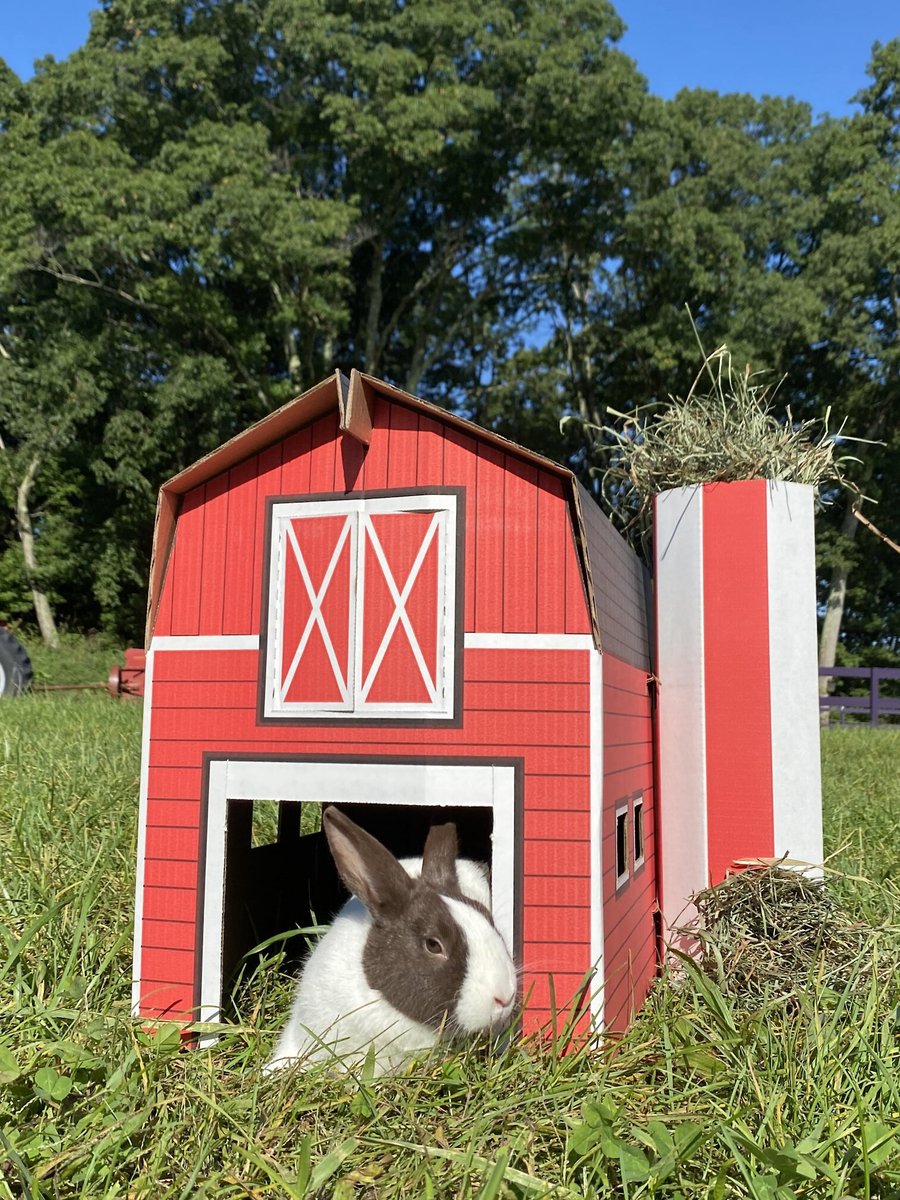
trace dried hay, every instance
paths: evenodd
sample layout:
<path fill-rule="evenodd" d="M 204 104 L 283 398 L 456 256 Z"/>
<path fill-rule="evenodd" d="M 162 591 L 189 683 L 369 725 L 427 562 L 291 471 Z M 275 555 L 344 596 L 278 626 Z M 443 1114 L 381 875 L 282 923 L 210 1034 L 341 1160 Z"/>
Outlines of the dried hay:
<path fill-rule="evenodd" d="M 874 971 L 881 983 L 897 982 L 898 958 L 895 938 L 889 939 L 883 953 L 874 955 L 879 929 L 854 918 L 832 897 L 823 878 L 777 864 L 750 867 L 699 893 L 692 899 L 698 913 L 692 922 L 675 933 L 698 946 L 696 964 L 739 1004 L 754 1006 L 763 1000 L 795 998 L 812 984 L 836 991 L 870 981 Z"/>
<path fill-rule="evenodd" d="M 830 430 L 831 408 L 821 418 L 795 422 L 789 406 L 783 423 L 773 415 L 772 402 L 783 380 L 774 385 L 746 367 L 738 373 L 726 344 L 707 355 L 685 398 L 670 395 L 668 405 L 651 413 L 648 405 L 629 415 L 607 410 L 622 421 L 621 428 L 605 427 L 602 432 L 614 441 L 612 461 L 603 477 L 603 489 L 613 509 L 630 510 L 644 524 L 654 496 L 662 491 L 688 485 L 762 478 L 808 484 L 818 489 L 829 481 L 857 490 L 844 474 L 843 466 L 855 458 L 834 453 L 842 437 L 843 425 L 834 432 Z"/>

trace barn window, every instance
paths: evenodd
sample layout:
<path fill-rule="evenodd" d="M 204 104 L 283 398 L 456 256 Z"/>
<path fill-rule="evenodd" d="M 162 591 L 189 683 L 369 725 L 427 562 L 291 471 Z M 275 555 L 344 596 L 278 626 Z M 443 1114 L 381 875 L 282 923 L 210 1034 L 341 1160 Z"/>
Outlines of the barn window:
<path fill-rule="evenodd" d="M 629 875 L 628 846 L 628 806 L 616 809 L 615 843 L 616 859 L 616 887 L 618 888 L 628 881 Z"/>
<path fill-rule="evenodd" d="M 457 527 L 456 494 L 384 496 L 325 501 L 284 501 L 272 505 L 267 631 L 266 635 L 264 717 L 299 717 L 445 718 L 453 716 L 456 627 L 456 569 Z"/>
<path fill-rule="evenodd" d="M 639 795 L 634 799 L 632 814 L 632 827 L 633 833 L 632 842 L 635 870 L 642 866 L 645 860 L 643 816 L 643 796 Z"/>

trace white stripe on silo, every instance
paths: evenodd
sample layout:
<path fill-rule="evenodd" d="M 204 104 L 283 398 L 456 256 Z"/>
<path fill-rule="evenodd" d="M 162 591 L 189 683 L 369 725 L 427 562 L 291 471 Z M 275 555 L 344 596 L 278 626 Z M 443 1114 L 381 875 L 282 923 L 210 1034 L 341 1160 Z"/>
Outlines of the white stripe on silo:
<path fill-rule="evenodd" d="M 772 730 L 774 854 L 817 864 L 823 861 L 819 714 L 818 710 L 817 629 L 813 503 L 813 488 L 799 483 L 770 482 L 768 489 L 769 631 Z"/>
<path fill-rule="evenodd" d="M 654 542 L 656 602 L 660 784 L 658 806 L 661 853 L 661 906 L 666 925 L 683 924 L 693 913 L 686 905 L 690 896 L 708 884 L 707 798 L 703 618 L 702 488 L 694 485 L 662 493 L 656 498 Z"/>

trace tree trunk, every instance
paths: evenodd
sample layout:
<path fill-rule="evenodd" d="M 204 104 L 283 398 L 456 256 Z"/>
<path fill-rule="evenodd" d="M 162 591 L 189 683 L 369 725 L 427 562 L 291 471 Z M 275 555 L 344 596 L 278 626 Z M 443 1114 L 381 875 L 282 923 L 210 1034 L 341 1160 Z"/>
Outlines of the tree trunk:
<path fill-rule="evenodd" d="M 22 545 L 26 577 L 33 596 L 33 602 L 38 624 L 44 643 L 53 650 L 59 647 L 59 637 L 49 600 L 45 592 L 37 584 L 37 568 L 33 529 L 29 505 L 30 495 L 40 464 L 40 457 L 34 456 L 29 463 L 25 475 L 18 486 L 16 494 L 16 512 L 19 537 Z"/>
<path fill-rule="evenodd" d="M 367 317 L 366 321 L 363 370 L 374 374 L 379 370 L 381 353 L 380 330 L 381 309 L 383 297 L 382 286 L 384 268 L 382 240 L 376 240 L 373 244 L 373 262 L 369 277 Z"/>

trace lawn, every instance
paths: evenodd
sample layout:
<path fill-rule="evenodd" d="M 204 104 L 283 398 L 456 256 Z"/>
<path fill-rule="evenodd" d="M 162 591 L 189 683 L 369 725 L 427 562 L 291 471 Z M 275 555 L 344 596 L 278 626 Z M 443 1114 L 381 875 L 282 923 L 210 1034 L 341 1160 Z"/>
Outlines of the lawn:
<path fill-rule="evenodd" d="M 619 1197 L 895 1197 L 900 1195 L 900 1052 L 896 964 L 900 959 L 900 730 L 835 729 L 824 736 L 823 761 L 831 892 L 863 925 L 858 956 L 837 982 L 819 969 L 751 1002 L 722 979 L 687 966 L 675 981 L 663 980 L 627 1036 L 602 1052 L 556 1053 L 552 1046 L 518 1043 L 490 1052 L 478 1047 L 419 1064 L 397 1079 L 333 1078 L 320 1072 L 288 1073 L 265 1082 L 259 1071 L 289 1000 L 290 984 L 271 962 L 245 983 L 237 997 L 242 1018 L 211 1050 L 182 1052 L 174 1028 L 149 1037 L 130 1017 L 131 928 L 141 712 L 139 703 L 85 692 L 44 694 L 0 703 L 0 1198 L 337 1197 Z"/>

